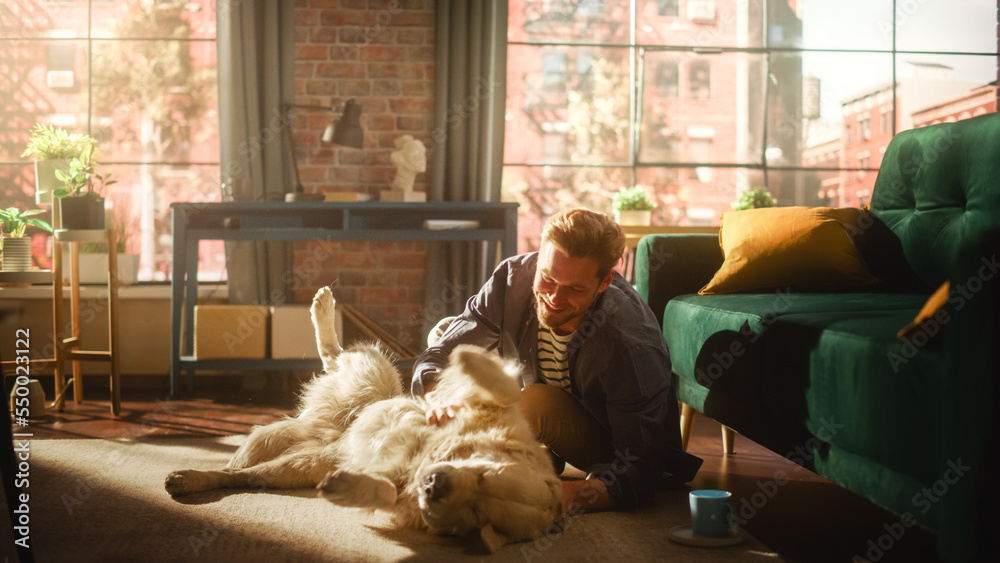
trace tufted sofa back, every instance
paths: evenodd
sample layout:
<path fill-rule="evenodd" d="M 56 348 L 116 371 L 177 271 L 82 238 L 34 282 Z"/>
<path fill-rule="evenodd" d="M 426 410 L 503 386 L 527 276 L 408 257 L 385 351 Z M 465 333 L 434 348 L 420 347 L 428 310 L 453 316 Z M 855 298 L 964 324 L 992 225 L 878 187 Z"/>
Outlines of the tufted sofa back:
<path fill-rule="evenodd" d="M 953 123 L 945 123 L 900 132 L 892 140 L 886 149 L 873 191 L 871 209 L 900 239 L 906 257 L 914 271 L 933 288 L 940 285 L 952 271 L 953 261 L 964 241 L 988 229 L 1000 227 L 1000 114 L 989 114 Z"/>

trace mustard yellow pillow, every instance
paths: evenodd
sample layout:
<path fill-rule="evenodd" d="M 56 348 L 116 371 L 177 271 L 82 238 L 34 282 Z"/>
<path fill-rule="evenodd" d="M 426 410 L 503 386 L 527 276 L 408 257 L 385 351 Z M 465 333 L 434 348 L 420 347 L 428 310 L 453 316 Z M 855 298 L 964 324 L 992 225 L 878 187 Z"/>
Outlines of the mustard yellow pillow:
<path fill-rule="evenodd" d="M 757 291 L 788 287 L 801 290 L 817 290 L 869 285 L 877 282 L 851 238 L 845 225 L 856 225 L 862 209 L 852 208 L 774 207 L 723 213 L 719 237 L 725 261 L 711 280 L 698 294 L 714 294 Z"/>
<path fill-rule="evenodd" d="M 911 337 L 917 330 L 921 328 L 922 323 L 937 316 L 948 300 L 950 289 L 950 282 L 946 280 L 928 299 L 913 321 L 901 329 L 897 333 L 897 338 L 904 338 Z M 943 325 L 946 321 L 947 317 L 943 316 L 936 319 L 939 325 Z M 948 315 L 945 311 L 942 315 Z"/>

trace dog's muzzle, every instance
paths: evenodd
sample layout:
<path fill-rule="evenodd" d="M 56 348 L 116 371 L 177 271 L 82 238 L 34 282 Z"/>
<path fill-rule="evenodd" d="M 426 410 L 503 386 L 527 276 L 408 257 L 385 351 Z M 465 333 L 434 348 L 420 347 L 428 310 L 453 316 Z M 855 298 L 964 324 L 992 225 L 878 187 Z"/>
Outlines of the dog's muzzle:
<path fill-rule="evenodd" d="M 451 486 L 447 476 L 444 472 L 434 472 L 425 476 L 423 483 L 423 496 L 428 501 L 434 501 L 439 500 L 447 495 L 450 491 Z"/>

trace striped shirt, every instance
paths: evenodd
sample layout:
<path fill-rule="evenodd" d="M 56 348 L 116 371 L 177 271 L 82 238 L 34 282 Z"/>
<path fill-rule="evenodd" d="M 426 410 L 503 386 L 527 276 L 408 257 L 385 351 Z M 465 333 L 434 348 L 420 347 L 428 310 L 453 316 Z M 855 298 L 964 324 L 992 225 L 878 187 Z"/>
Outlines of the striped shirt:
<path fill-rule="evenodd" d="M 570 383 L 568 361 L 568 345 L 573 335 L 561 336 L 554 333 L 548 328 L 539 326 L 538 333 L 538 354 L 539 376 L 546 383 L 570 393 Z"/>

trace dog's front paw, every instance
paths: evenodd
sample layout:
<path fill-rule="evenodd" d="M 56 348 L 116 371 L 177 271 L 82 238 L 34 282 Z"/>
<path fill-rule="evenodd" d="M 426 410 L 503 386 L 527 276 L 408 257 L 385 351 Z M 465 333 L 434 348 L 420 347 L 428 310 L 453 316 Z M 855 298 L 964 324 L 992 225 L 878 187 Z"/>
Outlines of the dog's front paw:
<path fill-rule="evenodd" d="M 332 369 L 335 364 L 335 359 L 342 351 L 337 332 L 335 310 L 336 302 L 331 291 L 327 286 L 319 289 L 314 297 L 310 311 L 316 337 L 318 350 L 323 362 L 324 370 Z"/>
<path fill-rule="evenodd" d="M 323 287 L 318 290 L 313 299 L 311 310 L 314 319 L 331 320 L 334 310 L 336 301 L 329 287 Z"/>
<path fill-rule="evenodd" d="M 203 472 L 192 470 L 173 471 L 166 477 L 165 484 L 166 491 L 172 496 L 180 496 L 199 492 L 213 488 Z"/>
<path fill-rule="evenodd" d="M 383 478 L 344 471 L 335 471 L 328 474 L 326 478 L 317 486 L 320 496 L 336 504 L 343 506 L 389 510 L 395 505 L 397 494 L 396 487 L 389 481 Z"/>

